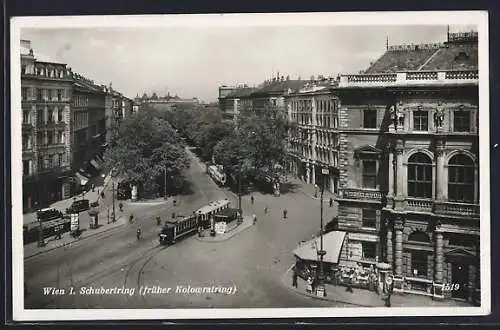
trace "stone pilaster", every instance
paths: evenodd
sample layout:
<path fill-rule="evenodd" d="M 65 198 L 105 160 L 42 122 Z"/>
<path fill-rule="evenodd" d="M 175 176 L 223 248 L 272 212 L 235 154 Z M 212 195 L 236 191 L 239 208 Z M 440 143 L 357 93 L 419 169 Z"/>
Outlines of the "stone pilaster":
<path fill-rule="evenodd" d="M 393 250 L 393 232 L 392 223 L 390 219 L 386 219 L 387 237 L 387 245 L 386 250 L 387 248 L 387 263 L 391 264 L 392 267 L 394 261 Z"/>
<path fill-rule="evenodd" d="M 437 283 L 443 283 L 443 264 L 444 260 L 443 249 L 443 234 L 441 230 L 440 225 L 437 225 L 435 231 L 435 252 L 434 250 L 435 257 L 434 280 Z"/>
<path fill-rule="evenodd" d="M 394 181 L 397 183 L 394 187 L 394 193 L 395 197 L 394 202 L 394 209 L 404 209 L 404 188 L 405 182 L 403 172 L 404 171 L 403 164 L 404 143 L 400 138 L 396 142 L 396 145 L 394 149 L 394 155 L 396 159 L 396 165 L 394 171 Z"/>
<path fill-rule="evenodd" d="M 398 277 L 402 275 L 403 242 L 403 240 L 404 218 L 400 217 L 396 217 L 394 226 L 395 232 L 395 273 Z"/>
<path fill-rule="evenodd" d="M 436 166 L 435 189 L 435 195 L 437 200 L 447 200 L 447 189 L 448 179 L 445 174 L 445 158 L 444 160 L 445 142 L 441 139 L 436 140 L 436 148 L 435 152 L 436 156 Z"/>

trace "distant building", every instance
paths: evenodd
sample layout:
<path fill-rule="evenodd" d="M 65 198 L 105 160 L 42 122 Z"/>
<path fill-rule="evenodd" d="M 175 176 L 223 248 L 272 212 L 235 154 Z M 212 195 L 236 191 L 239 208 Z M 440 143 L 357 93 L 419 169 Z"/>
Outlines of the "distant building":
<path fill-rule="evenodd" d="M 199 100 L 195 97 L 188 99 L 183 99 L 176 95 L 171 97 L 170 93 L 163 97 L 159 97 L 154 93 L 150 98 L 146 93 L 141 97 L 136 97 L 133 101 L 137 104 L 137 109 L 150 107 L 161 110 L 168 110 L 166 111 L 174 110 L 181 106 L 196 106 L 200 104 Z"/>

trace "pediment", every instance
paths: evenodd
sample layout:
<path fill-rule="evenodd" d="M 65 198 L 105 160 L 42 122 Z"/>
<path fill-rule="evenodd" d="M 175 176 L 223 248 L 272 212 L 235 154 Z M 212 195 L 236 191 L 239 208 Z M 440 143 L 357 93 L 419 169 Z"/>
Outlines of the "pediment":
<path fill-rule="evenodd" d="M 382 152 L 383 151 L 377 148 L 372 145 L 364 145 L 366 146 L 362 146 L 356 149 L 355 150 L 354 152 L 357 157 L 364 156 L 379 156 Z"/>
<path fill-rule="evenodd" d="M 465 249 L 458 247 L 456 248 L 455 248 L 446 252 L 445 254 L 448 256 L 453 256 L 457 257 L 464 256 L 470 256 L 475 257 L 477 256 L 473 253 Z"/>

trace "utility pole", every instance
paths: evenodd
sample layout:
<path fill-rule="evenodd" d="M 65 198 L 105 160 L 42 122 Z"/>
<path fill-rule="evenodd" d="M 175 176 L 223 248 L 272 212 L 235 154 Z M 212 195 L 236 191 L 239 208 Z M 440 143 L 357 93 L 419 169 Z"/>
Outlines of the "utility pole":
<path fill-rule="evenodd" d="M 115 214 L 115 193 L 114 182 L 112 182 L 112 204 L 113 202 L 112 207 L 113 207 L 112 218 L 112 222 L 114 223 L 116 221 Z"/>
<path fill-rule="evenodd" d="M 321 225 L 320 234 L 320 250 L 317 252 L 320 259 L 320 268 L 318 278 L 319 283 L 318 288 L 322 291 L 321 295 L 326 297 L 326 293 L 324 285 L 324 256 L 326 252 L 323 247 L 323 231 L 324 233 L 323 224 L 323 201 L 324 187 L 325 177 L 328 173 L 327 169 L 323 168 L 322 171 L 321 189 L 320 206 L 320 227 Z"/>
<path fill-rule="evenodd" d="M 35 212 L 35 216 L 36 216 L 39 223 L 39 232 L 38 247 L 42 247 L 45 246 L 43 230 L 42 219 L 38 216 L 38 212 Z M 40 176 L 38 176 L 39 183 L 38 186 L 38 211 L 42 210 L 42 184 L 42 180 L 40 180 Z"/>
<path fill-rule="evenodd" d="M 164 175 L 164 199 L 167 200 L 167 169 L 165 164 Z"/>

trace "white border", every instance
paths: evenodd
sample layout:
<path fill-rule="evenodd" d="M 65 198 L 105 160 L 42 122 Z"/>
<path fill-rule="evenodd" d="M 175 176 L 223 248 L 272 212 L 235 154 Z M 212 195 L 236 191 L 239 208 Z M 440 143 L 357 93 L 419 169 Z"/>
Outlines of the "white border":
<path fill-rule="evenodd" d="M 19 321 L 161 319 L 183 319 L 204 318 L 208 319 L 249 318 L 352 317 L 392 316 L 462 316 L 485 315 L 491 313 L 490 244 L 490 210 L 489 107 L 488 16 L 487 11 L 436 11 L 430 12 L 303 13 L 283 14 L 229 14 L 197 15 L 97 16 L 37 17 L 16 17 L 11 19 L 11 105 L 12 153 L 11 163 L 12 175 L 12 189 L 13 289 L 13 319 Z M 434 307 L 404 308 L 277 308 L 217 309 L 144 309 L 44 310 L 25 310 L 23 293 L 24 273 L 22 234 L 22 172 L 21 131 L 22 116 L 19 110 L 21 108 L 20 49 L 19 45 L 21 28 L 79 28 L 198 27 L 258 26 L 311 26 L 342 25 L 346 26 L 401 25 L 446 25 L 477 25 L 479 35 L 479 107 L 480 147 L 480 193 L 481 289 L 481 307 L 439 308 Z"/>

